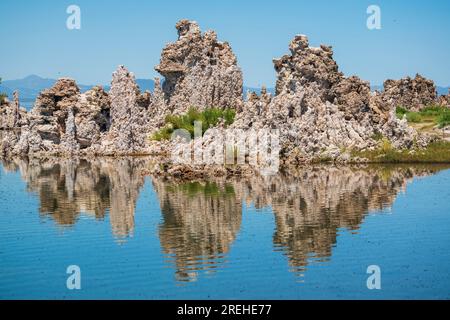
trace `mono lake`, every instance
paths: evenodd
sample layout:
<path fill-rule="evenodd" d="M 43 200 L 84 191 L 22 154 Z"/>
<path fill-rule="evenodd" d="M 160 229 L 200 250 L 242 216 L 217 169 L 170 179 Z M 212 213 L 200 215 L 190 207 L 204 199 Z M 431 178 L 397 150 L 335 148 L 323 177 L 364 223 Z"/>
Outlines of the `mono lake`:
<path fill-rule="evenodd" d="M 146 158 L 99 158 L 92 160 L 40 160 L 16 159 L 0 163 L 0 299 L 7 299 L 252 299 L 383 299 L 402 298 L 415 299 L 450 299 L 450 165 L 429 165 L 318 166 L 301 168 L 269 177 L 219 178 L 206 182 L 177 182 L 166 179 L 142 176 L 141 171 L 149 165 Z M 67 267 L 77 265 L 81 272 L 81 290 L 67 289 Z M 379 266 L 381 289 L 369 290 L 367 267 Z"/>

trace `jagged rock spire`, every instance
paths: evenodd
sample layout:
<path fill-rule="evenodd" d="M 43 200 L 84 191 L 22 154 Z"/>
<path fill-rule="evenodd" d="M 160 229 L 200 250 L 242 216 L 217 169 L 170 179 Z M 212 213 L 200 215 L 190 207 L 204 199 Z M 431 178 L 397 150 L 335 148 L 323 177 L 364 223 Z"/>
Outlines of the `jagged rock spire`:
<path fill-rule="evenodd" d="M 175 25 L 179 36 L 177 41 L 166 46 L 162 51 L 160 64 L 154 68 L 165 77 L 163 89 L 168 106 L 172 112 L 181 113 L 187 111 L 192 105 L 201 109 L 207 107 L 222 107 L 239 108 L 243 102 L 242 93 L 243 83 L 241 70 L 237 65 L 237 60 L 228 42 L 218 42 L 216 32 L 208 31 L 202 34 L 198 25 L 195 21 L 181 20 Z"/>
<path fill-rule="evenodd" d="M 118 154 L 129 154 L 141 152 L 146 145 L 150 128 L 148 128 L 149 118 L 148 103 L 143 103 L 151 98 L 145 94 L 141 95 L 133 73 L 129 72 L 122 64 L 113 74 L 109 96 L 111 104 L 111 127 L 105 142 L 109 144 L 108 152 Z"/>

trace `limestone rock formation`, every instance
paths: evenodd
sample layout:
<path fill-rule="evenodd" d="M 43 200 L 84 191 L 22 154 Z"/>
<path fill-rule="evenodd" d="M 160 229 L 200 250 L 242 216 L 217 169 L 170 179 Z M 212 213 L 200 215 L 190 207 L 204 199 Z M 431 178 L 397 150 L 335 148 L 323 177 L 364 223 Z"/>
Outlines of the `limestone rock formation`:
<path fill-rule="evenodd" d="M 164 77 L 163 90 L 169 109 L 173 113 L 182 113 L 194 106 L 200 109 L 207 107 L 226 107 L 239 109 L 242 104 L 242 94 L 243 86 L 242 73 L 237 64 L 237 59 L 228 43 L 218 41 L 216 33 L 212 31 L 202 33 L 197 23 L 193 21 L 181 20 L 175 25 L 178 32 L 178 40 L 166 46 L 162 51 L 160 64 L 154 68 Z"/>
<path fill-rule="evenodd" d="M 374 110 L 370 110 L 370 85 L 368 81 L 363 81 L 356 76 L 352 76 L 348 78 L 343 78 L 335 85 L 331 89 L 331 93 L 334 97 L 340 111 L 344 112 L 345 116 L 345 120 L 349 120 L 353 118 L 362 121 L 365 114 Z M 370 114 L 372 118 L 376 116 L 376 114 Z"/>
<path fill-rule="evenodd" d="M 160 78 L 156 77 L 155 80 L 154 88 L 153 92 L 150 97 L 151 101 L 151 105 L 149 107 L 149 125 L 151 130 L 154 131 L 160 128 L 165 125 L 165 117 L 172 112 L 170 112 L 166 103 L 164 92 L 161 85 Z"/>
<path fill-rule="evenodd" d="M 413 79 L 387 80 L 383 92 L 371 93 L 369 83 L 355 76 L 345 77 L 339 70 L 330 46 L 310 47 L 307 36 L 297 34 L 288 46 L 291 53 L 273 61 L 277 76 L 275 96 L 270 95 L 264 87 L 260 94 L 250 93 L 244 103 L 242 95 L 242 73 L 237 64 L 237 59 L 228 43 L 219 41 L 213 30 L 202 33 L 196 21 L 182 20 L 176 24 L 179 39 L 162 50 L 160 64 L 154 68 L 164 76 L 163 84 L 156 78 L 154 91 L 141 93 L 132 73 L 121 65 L 114 73 L 109 94 L 97 86 L 82 94 L 74 80 L 66 78 L 59 79 L 54 86 L 41 92 L 30 114 L 20 108 L 18 94 L 14 95 L 14 102 L 4 102 L 0 107 L 0 155 L 103 155 L 170 154 L 185 147 L 172 141 L 150 141 L 151 134 L 165 125 L 165 117 L 170 114 L 183 114 L 192 106 L 201 110 L 209 107 L 232 108 L 237 111 L 235 122 L 228 128 L 247 132 L 263 129 L 279 131 L 280 156 L 286 165 L 324 158 L 345 162 L 349 160 L 349 150 L 364 150 L 376 148 L 380 143 L 374 137 L 382 136 L 390 141 L 395 148 L 423 147 L 431 139 L 419 134 L 404 121 L 395 117 L 395 107 L 400 104 L 414 111 L 437 100 L 434 83 L 418 75 Z M 211 135 L 202 142 L 190 142 L 193 148 L 214 149 L 217 144 Z M 216 128 L 223 133 L 225 125 L 221 122 Z M 442 103 L 447 104 L 450 99 L 441 96 Z M 230 174 L 229 170 L 221 169 L 217 173 Z M 186 172 L 178 166 L 173 172 Z M 248 145 L 256 137 L 249 137 L 246 141 Z"/>
<path fill-rule="evenodd" d="M 134 75 L 123 66 L 120 66 L 113 74 L 109 96 L 111 105 L 110 109 L 111 125 L 109 131 L 101 143 L 99 153 L 122 154 L 129 154 L 142 152 L 145 148 L 149 130 L 148 126 L 149 118 L 149 114 L 148 109 L 150 105 L 150 97 L 146 94 L 141 95 L 138 85 L 136 83 Z"/>
<path fill-rule="evenodd" d="M 80 91 L 74 80 L 66 78 L 63 78 L 58 80 L 52 88 L 44 90 L 40 94 L 36 100 L 35 105 L 30 114 L 30 131 L 40 141 L 39 145 L 32 145 L 34 150 L 53 152 L 61 142 L 61 139 L 66 130 L 66 126 L 69 110 L 77 103 Z"/>
<path fill-rule="evenodd" d="M 384 90 L 382 94 L 382 98 L 384 102 L 394 109 L 399 106 L 412 111 L 418 111 L 426 106 L 436 102 L 437 96 L 435 85 L 433 81 L 425 78 L 418 74 L 413 78 L 408 77 L 398 80 L 386 80 L 384 83 Z"/>
<path fill-rule="evenodd" d="M 441 95 L 438 99 L 438 104 L 442 106 L 445 106 L 450 108 L 450 89 L 449 87 L 449 91 L 447 95 Z"/>
<path fill-rule="evenodd" d="M 19 121 L 17 127 L 18 131 L 15 144 L 10 146 L 9 153 L 13 155 L 40 154 L 72 154 L 77 153 L 81 150 L 89 147 L 100 140 L 101 134 L 109 129 L 110 118 L 109 111 L 109 100 L 108 96 L 101 87 L 95 87 L 82 94 L 73 79 L 63 78 L 57 81 L 53 87 L 42 91 L 36 100 L 35 104 L 30 113 L 19 114 L 18 119 L 27 119 Z"/>
<path fill-rule="evenodd" d="M 273 60 L 276 72 L 277 72 L 276 95 L 284 93 L 293 93 L 301 91 L 307 87 L 315 89 L 319 97 L 323 100 L 332 101 L 333 97 L 330 94 L 330 89 L 342 79 L 343 75 L 338 70 L 338 66 L 332 57 L 333 52 L 331 47 L 323 45 L 319 48 L 310 47 L 308 39 L 305 35 L 298 35 L 290 42 L 289 47 L 291 54 Z"/>
<path fill-rule="evenodd" d="M 2 133 L 2 138 L 0 142 L 0 150 L 3 155 L 33 155 L 37 156 L 58 155 L 117 155 L 141 153 L 149 153 L 146 149 L 151 132 L 162 125 L 166 112 L 166 106 L 161 88 L 156 86 L 153 96 L 149 91 L 141 94 L 133 75 L 121 65 L 113 75 L 112 85 L 110 93 L 105 92 L 102 87 L 96 86 L 82 94 L 74 80 L 65 78 L 59 79 L 52 88 L 41 91 L 30 114 L 20 107 L 17 93 L 13 103 L 9 102 L 1 106 L 0 111 L 1 129 L 11 131 Z"/>
<path fill-rule="evenodd" d="M 339 160 L 343 150 L 376 148 L 378 142 L 371 138 L 377 133 L 381 133 L 391 140 L 397 148 L 411 147 L 414 139 L 419 135 L 405 123 L 397 119 L 391 111 L 373 104 L 369 84 L 354 76 L 346 78 L 338 70 L 331 47 L 323 45 L 318 48 L 309 47 L 307 36 L 299 35 L 294 38 L 289 47 L 292 54 L 273 60 L 277 74 L 276 96 L 272 98 L 264 92 L 260 97 L 254 94 L 250 95 L 244 107 L 243 112 L 239 113 L 233 127 L 242 129 L 249 128 L 276 128 L 280 130 L 280 140 L 282 144 L 282 157 L 289 163 L 303 162 L 312 159 L 325 157 Z M 426 140 L 415 139 L 425 144 Z"/>
<path fill-rule="evenodd" d="M 370 93 L 370 84 L 354 76 L 346 77 L 340 72 L 334 59 L 331 47 L 322 45 L 318 48 L 309 47 L 307 36 L 298 35 L 291 41 L 289 48 L 291 53 L 273 61 L 277 73 L 276 94 L 273 98 L 263 87 L 260 95 L 249 93 L 242 110 L 238 110 L 235 122 L 228 128 L 250 133 L 253 129 L 258 136 L 258 130 L 278 129 L 279 134 L 281 163 L 285 165 L 302 163 L 325 158 L 340 162 L 361 161 L 365 159 L 350 158 L 349 150 L 370 150 L 379 147 L 380 143 L 379 139 L 380 135 L 391 142 L 395 148 L 425 147 L 431 138 L 421 135 L 407 124 L 406 120 L 396 119 L 395 110 L 383 101 L 382 95 Z M 222 176 L 234 175 L 228 170 L 220 170 L 214 165 L 198 165 L 193 161 L 187 161 L 184 165 L 174 164 L 166 170 L 156 169 L 154 173 L 190 177 L 200 177 L 206 171 Z M 195 150 L 215 149 L 216 141 L 209 136 L 200 141 L 192 141 L 187 144 L 167 143 L 163 148 L 168 154 L 188 149 Z M 251 135 L 245 139 L 245 158 L 250 155 L 250 142 L 261 137 Z M 221 135 L 223 128 L 219 126 L 217 136 Z M 243 166 L 241 172 L 249 172 Z"/>
<path fill-rule="evenodd" d="M 20 128 L 28 123 L 28 118 L 27 114 L 26 109 L 20 107 L 19 95 L 19 91 L 14 91 L 13 96 L 14 98 L 12 102 L 5 100 L 3 102 L 0 106 L 0 130 L 10 130 L 16 128 Z"/>
<path fill-rule="evenodd" d="M 110 105 L 110 100 L 108 95 L 101 86 L 96 86 L 80 95 L 78 100 L 74 107 L 76 134 L 76 139 L 81 148 L 87 148 L 98 142 L 101 138 L 103 133 L 107 132 L 109 129 L 111 124 Z"/>
<path fill-rule="evenodd" d="M 76 153 L 79 149 L 79 144 L 76 138 L 77 132 L 76 128 L 75 121 L 74 113 L 72 108 L 70 108 L 67 113 L 67 117 L 65 125 L 65 131 L 63 135 L 62 136 L 61 143 L 61 147 L 67 152 L 65 153 L 71 154 Z"/>

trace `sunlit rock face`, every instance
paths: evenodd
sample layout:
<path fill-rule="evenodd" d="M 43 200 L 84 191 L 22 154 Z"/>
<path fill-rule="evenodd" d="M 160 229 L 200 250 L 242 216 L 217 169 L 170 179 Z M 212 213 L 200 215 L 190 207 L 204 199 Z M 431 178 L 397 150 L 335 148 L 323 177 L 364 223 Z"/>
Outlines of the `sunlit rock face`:
<path fill-rule="evenodd" d="M 436 87 L 433 81 L 425 78 L 418 74 L 413 78 L 408 77 L 398 80 L 386 80 L 384 83 L 384 90 L 381 95 L 383 102 L 391 108 L 395 108 L 400 106 L 408 110 L 414 111 L 418 111 L 425 107 L 437 102 L 437 96 Z"/>
<path fill-rule="evenodd" d="M 80 149 L 87 148 L 100 139 L 102 133 L 108 130 L 110 121 L 108 96 L 101 87 L 96 87 L 82 94 L 74 80 L 66 78 L 60 78 L 54 86 L 41 92 L 37 99 L 31 112 L 19 112 L 19 120 L 16 124 L 17 138 L 9 143 L 6 148 L 3 144 L 4 155 L 10 156 L 21 155 L 38 155 L 42 154 L 53 155 L 78 153 Z"/>
<path fill-rule="evenodd" d="M 208 31 L 203 34 L 195 21 L 181 20 L 175 25 L 178 32 L 178 40 L 167 45 L 162 51 L 160 63 L 154 68 L 165 77 L 163 89 L 170 113 L 183 113 L 193 106 L 202 109 L 206 107 L 226 107 L 238 109 L 242 106 L 242 96 L 243 84 L 242 73 L 237 64 L 237 59 L 228 43 L 218 41 L 215 31 Z"/>
<path fill-rule="evenodd" d="M 277 73 L 276 94 L 273 98 L 263 90 L 260 96 L 253 93 L 249 95 L 242 112 L 238 114 L 233 127 L 243 129 L 253 128 L 257 129 L 264 128 L 269 129 L 276 128 L 280 130 L 280 142 L 282 146 L 282 156 L 286 163 L 296 163 L 324 157 L 339 160 L 343 149 L 369 149 L 377 147 L 378 142 L 372 138 L 376 133 L 380 133 L 390 140 L 396 148 L 410 148 L 415 140 L 422 145 L 427 145 L 427 138 L 419 136 L 417 132 L 408 126 L 406 122 L 397 119 L 393 110 L 376 103 L 371 94 L 369 83 L 361 80 L 357 76 L 344 77 L 333 58 L 332 47 L 322 45 L 318 48 L 310 47 L 307 37 L 303 35 L 296 35 L 289 45 L 290 53 L 273 61 Z"/>
<path fill-rule="evenodd" d="M 61 137 L 66 128 L 66 118 L 67 120 L 69 110 L 75 105 L 78 99 L 80 91 L 74 80 L 63 78 L 58 80 L 52 88 L 42 91 L 36 100 L 35 105 L 31 113 L 31 126 L 30 130 L 37 133 L 42 142 L 42 148 L 47 149 L 52 148 L 52 145 L 58 145 L 61 141 Z"/>
<path fill-rule="evenodd" d="M 73 111 L 75 116 L 76 139 L 81 149 L 88 148 L 99 141 L 104 133 L 108 131 L 111 125 L 111 115 L 110 100 L 108 95 L 101 86 L 96 86 L 80 95 Z"/>
<path fill-rule="evenodd" d="M 58 80 L 52 88 L 42 91 L 36 100 L 34 107 L 29 114 L 24 110 L 17 112 L 19 104 L 17 95 L 14 103 L 16 112 L 15 119 L 20 119 L 13 122 L 16 133 L 15 139 L 10 134 L 8 140 L 4 139 L 0 141 L 0 147 L 3 156 L 34 154 L 42 152 L 57 153 L 66 148 L 77 150 L 79 145 L 75 140 L 75 127 L 73 115 L 73 107 L 78 100 L 79 94 L 79 89 L 74 80 L 63 78 Z"/>
<path fill-rule="evenodd" d="M 134 75 L 123 66 L 121 66 L 114 72 L 109 94 L 111 121 L 110 129 L 99 144 L 95 149 L 95 153 L 106 154 L 128 154 L 145 152 L 146 143 L 148 139 L 149 125 L 149 110 L 151 99 L 149 92 L 141 95 L 139 88 L 136 83 Z"/>
<path fill-rule="evenodd" d="M 19 95 L 19 91 L 14 91 L 13 96 L 14 98 L 12 102 L 5 100 L 0 105 L 0 130 L 5 130 L 19 128 L 28 124 L 28 115 L 25 108 L 20 107 Z"/>
<path fill-rule="evenodd" d="M 108 212 L 113 234 L 119 238 L 125 238 L 134 232 L 134 214 L 137 198 L 145 180 L 140 173 L 146 161 L 135 159 L 110 159 L 82 160 L 78 159 L 56 160 L 32 160 L 15 158 L 12 162 L 4 162 L 4 167 L 10 170 L 19 170 L 23 180 L 27 182 L 28 191 L 38 194 L 40 202 L 39 211 L 43 217 L 51 217 L 59 225 L 68 227 L 76 223 L 81 214 L 93 216 L 97 219 L 104 219 Z"/>
<path fill-rule="evenodd" d="M 446 106 L 446 107 L 450 108 L 450 87 L 447 95 L 441 95 L 438 99 L 438 104 L 442 106 Z"/>
<path fill-rule="evenodd" d="M 395 114 L 395 106 L 401 105 L 410 110 L 417 110 L 426 105 L 437 101 L 434 83 L 418 75 L 413 79 L 387 80 L 383 92 L 371 93 L 369 83 L 355 76 L 346 77 L 339 70 L 330 46 L 311 47 L 306 36 L 297 34 L 289 44 L 290 53 L 272 61 L 277 75 L 276 94 L 273 98 L 263 87 L 260 96 L 250 92 L 245 103 L 242 96 L 243 76 L 229 43 L 219 41 L 214 31 L 201 32 L 197 22 L 181 19 L 176 25 L 179 39 L 162 49 L 160 63 L 155 68 L 164 78 L 163 84 L 156 78 L 154 92 L 140 92 L 132 72 L 121 66 L 114 72 L 109 93 L 97 86 L 82 94 L 74 80 L 66 78 L 59 79 L 54 86 L 41 92 L 32 111 L 28 113 L 20 107 L 17 92 L 13 102 L 2 103 L 0 107 L 0 130 L 16 130 L 20 133 L 2 133 L 3 137 L 0 141 L 0 157 L 23 155 L 45 156 L 65 156 L 169 154 L 181 144 L 151 141 L 150 136 L 165 125 L 165 117 L 170 114 L 183 114 L 193 107 L 203 110 L 208 107 L 233 108 L 238 112 L 231 129 L 245 130 L 279 129 L 282 165 L 303 163 L 325 158 L 345 163 L 350 157 L 348 150 L 369 150 L 379 147 L 380 141 L 374 138 L 382 136 L 390 141 L 394 148 L 407 149 L 426 146 L 433 138 L 419 133 L 408 125 L 406 120 L 398 120 Z M 201 148 L 213 147 L 214 139 L 205 139 Z M 439 101 L 445 105 L 450 101 L 444 96 Z M 223 122 L 218 124 L 217 129 L 224 130 Z M 246 139 L 248 144 L 256 137 Z M 365 159 L 354 158 L 357 163 Z"/>
<path fill-rule="evenodd" d="M 46 89 L 40 93 L 32 110 L 28 113 L 20 107 L 17 92 L 14 102 L 7 102 L 0 107 L 0 129 L 3 137 L 0 141 L 0 153 L 1 157 L 28 155 L 44 157 L 48 156 L 97 155 L 127 155 L 148 153 L 148 144 L 150 133 L 163 124 L 167 109 L 159 82 L 157 80 L 154 93 L 147 92 L 141 93 L 136 83 L 134 75 L 123 66 L 119 66 L 113 76 L 110 93 L 105 92 L 101 86 L 95 86 L 82 94 L 74 80 L 65 78 L 59 79 L 52 88 Z"/>
<path fill-rule="evenodd" d="M 16 145 L 20 142 L 21 136 L 21 127 L 28 127 L 29 123 L 29 115 L 25 108 L 20 108 L 19 94 L 16 90 L 13 95 L 15 99 L 11 102 L 6 99 L 0 104 L 0 158 L 9 156 Z"/>
<path fill-rule="evenodd" d="M 344 120 L 349 121 L 353 119 L 363 121 L 367 118 L 372 118 L 372 111 L 369 106 L 370 86 L 368 82 L 362 80 L 355 76 L 347 78 L 339 71 L 337 63 L 333 58 L 333 51 L 330 46 L 322 45 L 319 47 L 310 47 L 308 39 L 305 35 L 296 35 L 289 45 L 291 54 L 274 60 L 275 69 L 277 73 L 276 92 L 277 96 L 283 95 L 303 93 L 299 106 L 292 106 L 288 113 L 288 117 L 292 117 L 299 116 L 307 112 L 311 108 L 318 108 L 320 104 L 327 103 L 335 104 L 344 115 Z"/>

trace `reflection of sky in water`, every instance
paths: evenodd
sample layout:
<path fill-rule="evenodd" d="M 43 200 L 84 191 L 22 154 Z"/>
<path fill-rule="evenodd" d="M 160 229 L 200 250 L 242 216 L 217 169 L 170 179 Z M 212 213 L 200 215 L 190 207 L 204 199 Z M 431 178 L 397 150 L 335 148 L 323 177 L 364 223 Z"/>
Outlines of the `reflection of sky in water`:
<path fill-rule="evenodd" d="M 414 176 L 424 175 L 431 168 L 437 172 L 443 167 L 373 167 L 368 170 L 329 167 L 304 170 L 265 180 L 259 178 L 219 180 L 207 183 L 172 183 L 159 179 L 143 178 L 139 172 L 147 163 L 143 160 L 106 160 L 32 164 L 25 161 L 5 163 L 0 175 L 0 298 L 268 298 L 449 298 L 450 281 L 447 276 L 450 265 L 450 209 L 450 171 L 446 170 L 411 181 Z M 82 290 L 75 292 L 65 289 L 65 268 L 71 264 L 80 265 L 82 272 Z M 366 267 L 372 264 L 380 265 L 382 272 L 382 291 L 369 291 L 366 287 Z"/>

